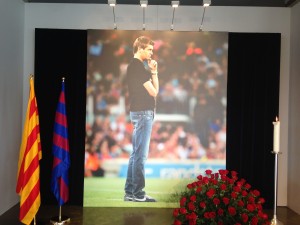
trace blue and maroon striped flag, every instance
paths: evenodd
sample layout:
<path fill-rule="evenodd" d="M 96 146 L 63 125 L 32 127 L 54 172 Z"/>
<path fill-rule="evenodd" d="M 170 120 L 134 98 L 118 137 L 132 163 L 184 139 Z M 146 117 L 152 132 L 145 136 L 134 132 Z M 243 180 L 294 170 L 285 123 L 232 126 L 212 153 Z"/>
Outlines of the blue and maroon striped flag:
<path fill-rule="evenodd" d="M 67 202 L 69 198 L 69 187 L 68 172 L 70 165 L 70 159 L 68 138 L 67 115 L 66 117 L 65 93 L 64 78 L 62 82 L 62 87 L 56 111 L 55 121 L 54 125 L 53 142 L 52 153 L 54 157 L 53 162 L 52 176 L 51 183 L 51 189 L 57 200 L 60 206 Z"/>

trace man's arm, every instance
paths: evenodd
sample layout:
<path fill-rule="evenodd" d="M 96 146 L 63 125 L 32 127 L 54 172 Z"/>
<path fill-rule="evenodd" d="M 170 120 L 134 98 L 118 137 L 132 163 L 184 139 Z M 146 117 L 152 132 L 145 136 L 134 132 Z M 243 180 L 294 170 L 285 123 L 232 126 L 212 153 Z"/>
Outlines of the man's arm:
<path fill-rule="evenodd" d="M 148 60 L 148 64 L 150 69 L 151 69 L 151 75 L 152 73 L 151 79 L 143 84 L 146 89 L 151 96 L 155 97 L 157 96 L 159 91 L 159 87 L 158 72 L 157 73 L 158 69 L 157 62 L 154 60 L 150 60 L 152 59 Z"/>
<path fill-rule="evenodd" d="M 143 85 L 146 89 L 149 94 L 150 95 L 154 97 L 156 97 L 159 91 L 159 82 L 157 72 L 156 73 L 152 73 L 151 79 L 143 84 Z"/>

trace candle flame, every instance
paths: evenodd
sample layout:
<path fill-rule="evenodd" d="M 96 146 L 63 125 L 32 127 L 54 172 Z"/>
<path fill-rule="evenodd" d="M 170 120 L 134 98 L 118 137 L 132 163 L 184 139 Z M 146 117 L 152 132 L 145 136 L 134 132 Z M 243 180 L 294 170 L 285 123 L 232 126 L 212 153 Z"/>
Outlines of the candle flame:
<path fill-rule="evenodd" d="M 279 119 L 276 115 L 276 122 L 280 120 Z"/>

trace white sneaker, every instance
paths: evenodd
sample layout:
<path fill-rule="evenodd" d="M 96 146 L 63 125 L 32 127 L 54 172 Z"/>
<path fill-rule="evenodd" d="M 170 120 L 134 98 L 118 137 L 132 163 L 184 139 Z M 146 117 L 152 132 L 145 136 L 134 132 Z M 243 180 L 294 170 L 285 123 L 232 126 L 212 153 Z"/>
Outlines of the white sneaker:
<path fill-rule="evenodd" d="M 139 197 L 133 197 L 133 201 L 136 202 L 156 202 L 156 200 L 150 196 L 146 195 L 145 196 L 141 198 Z"/>

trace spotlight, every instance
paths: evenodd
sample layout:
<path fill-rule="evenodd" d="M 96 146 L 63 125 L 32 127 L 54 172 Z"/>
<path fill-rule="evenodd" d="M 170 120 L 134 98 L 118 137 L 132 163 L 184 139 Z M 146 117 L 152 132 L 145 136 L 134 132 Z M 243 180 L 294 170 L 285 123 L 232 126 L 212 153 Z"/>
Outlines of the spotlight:
<path fill-rule="evenodd" d="M 108 0 L 108 2 L 109 6 L 113 7 L 116 6 L 116 0 Z"/>
<path fill-rule="evenodd" d="M 211 2 L 211 0 L 203 0 L 203 6 L 206 7 L 210 6 Z"/>
<path fill-rule="evenodd" d="M 147 7 L 148 4 L 148 0 L 140 0 L 140 6 L 144 8 Z"/>
<path fill-rule="evenodd" d="M 171 5 L 173 8 L 172 22 L 171 25 L 170 30 L 173 31 L 174 29 L 174 23 L 175 9 L 178 8 L 179 4 L 179 1 L 171 1 Z"/>
<path fill-rule="evenodd" d="M 202 31 L 203 27 L 204 17 L 206 8 L 209 6 L 210 6 L 211 2 L 211 0 L 203 0 L 203 6 L 204 8 L 202 18 L 201 24 L 199 30 L 200 31 Z"/>
<path fill-rule="evenodd" d="M 179 1 L 171 1 L 171 5 L 173 8 L 177 8 L 179 5 Z"/>
<path fill-rule="evenodd" d="M 116 30 L 117 29 L 116 18 L 114 9 L 116 5 L 116 0 L 108 0 L 108 3 L 110 7 L 112 7 L 113 14 L 114 24 L 114 30 Z"/>

